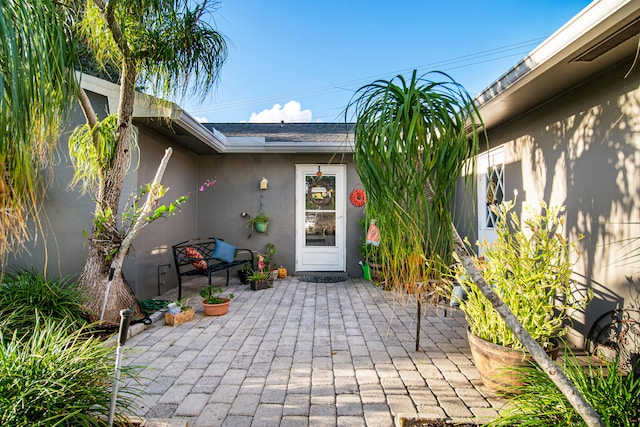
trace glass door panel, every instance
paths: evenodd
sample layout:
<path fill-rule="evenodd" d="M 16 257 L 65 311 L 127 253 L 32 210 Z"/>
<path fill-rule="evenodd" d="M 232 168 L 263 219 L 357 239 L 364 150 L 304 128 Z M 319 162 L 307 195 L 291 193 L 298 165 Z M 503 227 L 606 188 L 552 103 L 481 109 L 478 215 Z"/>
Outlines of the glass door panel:
<path fill-rule="evenodd" d="M 336 232 L 336 197 L 339 196 L 336 192 L 336 176 L 327 174 L 320 177 L 306 173 L 305 178 L 304 198 L 305 196 L 305 246 L 327 246 L 334 247 L 336 244 L 335 236 Z"/>

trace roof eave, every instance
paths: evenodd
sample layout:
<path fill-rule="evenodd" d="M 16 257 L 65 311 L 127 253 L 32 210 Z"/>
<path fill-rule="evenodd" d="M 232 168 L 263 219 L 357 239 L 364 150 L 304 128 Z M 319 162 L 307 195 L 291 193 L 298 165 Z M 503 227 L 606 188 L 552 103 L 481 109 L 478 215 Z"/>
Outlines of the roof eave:
<path fill-rule="evenodd" d="M 578 54 L 597 42 L 610 29 L 619 27 L 626 21 L 639 14 L 640 0 L 608 0 L 593 2 L 548 38 L 528 55 L 480 93 L 474 100 L 487 129 L 492 127 L 528 110 L 593 75 L 611 65 L 611 61 L 598 59 L 588 64 L 579 64 L 572 61 Z"/>

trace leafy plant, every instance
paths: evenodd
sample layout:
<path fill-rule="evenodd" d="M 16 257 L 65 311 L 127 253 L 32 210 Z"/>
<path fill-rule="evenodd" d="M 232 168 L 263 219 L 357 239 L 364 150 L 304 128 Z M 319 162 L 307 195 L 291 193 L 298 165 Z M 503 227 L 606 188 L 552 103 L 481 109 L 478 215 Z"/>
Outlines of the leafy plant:
<path fill-rule="evenodd" d="M 513 211 L 514 201 L 508 201 L 494 208 L 497 217 L 497 239 L 491 244 L 482 243 L 484 261 L 479 261 L 478 265 L 486 281 L 507 305 L 529 333 L 543 347 L 553 338 L 560 338 L 567 332 L 564 322 L 568 320 L 567 310 L 584 308 L 590 296 L 576 295 L 571 277 L 577 251 L 574 243 L 568 241 L 562 236 L 564 223 L 562 207 L 548 207 L 544 202 L 540 202 L 541 214 L 536 213 L 529 209 L 529 216 L 523 220 L 524 228 Z M 460 272 L 460 281 L 467 290 L 467 299 L 461 302 L 460 306 L 466 317 L 472 333 L 481 339 L 504 346 L 521 349 L 523 346 L 512 331 L 475 284 Z"/>
<path fill-rule="evenodd" d="M 105 426 L 109 411 L 115 361 L 112 348 L 108 348 L 96 338 L 92 338 L 85 329 L 77 329 L 67 321 L 55 321 L 39 317 L 29 333 L 20 338 L 17 334 L 0 336 L 0 421 L 0 425 L 17 427 L 72 426 Z M 133 412 L 135 392 L 121 384 L 116 409 L 116 420 L 125 424 L 124 414 Z M 132 377 L 137 369 L 129 366 L 123 366 L 121 372 L 122 378 Z"/>
<path fill-rule="evenodd" d="M 574 354 L 566 349 L 564 357 L 564 371 L 572 382 L 599 414 L 608 427 L 637 427 L 640 423 L 640 377 L 630 375 L 625 377 L 620 374 L 618 359 L 608 362 L 603 366 L 595 366 L 590 363 L 583 367 Z M 551 425 L 564 426 L 585 426 L 586 424 L 545 372 L 539 367 L 533 366 L 519 369 L 525 382 L 521 385 L 513 388 L 509 403 L 499 416 L 487 425 L 494 427 L 521 425 L 546 427 Z"/>
<path fill-rule="evenodd" d="M 266 251 L 258 255 L 263 257 L 264 265 L 262 269 L 269 271 L 276 267 L 274 259 L 277 254 L 276 246 L 272 243 L 267 243 L 265 247 Z"/>
<path fill-rule="evenodd" d="M 254 271 L 249 275 L 248 280 L 251 281 L 256 281 L 267 280 L 271 277 L 271 272 L 269 271 Z"/>
<path fill-rule="evenodd" d="M 187 300 L 189 299 L 185 300 L 185 297 L 179 299 L 168 304 L 167 307 L 172 306 L 177 308 L 179 307 L 182 311 L 186 311 L 191 309 L 192 307 L 185 304 L 189 301 Z"/>
<path fill-rule="evenodd" d="M 0 330 L 6 335 L 31 333 L 39 317 L 45 317 L 53 321 L 65 320 L 77 327 L 86 322 L 87 317 L 83 309 L 84 296 L 76 283 L 61 278 L 47 281 L 39 272 L 29 269 L 21 269 L 11 273 L 7 273 L 4 277 L 4 284 L 0 285 Z"/>
<path fill-rule="evenodd" d="M 74 95 L 75 51 L 71 23 L 71 15 L 66 7 L 58 7 L 58 2 L 50 0 L 39 1 L 0 2 L 0 77 L 2 96 L 2 107 L 0 117 L 0 176 L 0 255 L 0 261 L 4 263 L 8 254 L 16 255 L 39 233 L 43 235 L 43 224 L 40 219 L 45 183 L 50 177 L 47 173 L 52 165 L 64 115 L 71 105 L 69 99 Z"/>
<path fill-rule="evenodd" d="M 415 69 L 409 80 L 400 75 L 389 81 L 379 80 L 360 88 L 348 106 L 345 115 L 352 109 L 356 114 L 354 159 L 358 173 L 367 194 L 367 206 L 374 209 L 381 235 L 380 250 L 383 272 L 391 287 L 404 290 L 406 284 L 424 283 L 413 288 L 416 293 L 430 292 L 429 286 L 444 273 L 448 273 L 452 258 L 453 238 L 451 209 L 455 185 L 462 175 L 470 180 L 473 173 L 462 173 L 464 166 L 471 166 L 479 145 L 480 120 L 472 99 L 465 89 L 444 73 L 434 73 L 436 81 L 417 75 Z"/>
<path fill-rule="evenodd" d="M 224 298 L 219 295 L 223 292 L 223 288 L 215 288 L 211 286 L 207 286 L 200 291 L 200 295 L 203 299 L 205 303 L 210 304 L 220 304 L 226 302 Z M 230 300 L 234 298 L 234 294 L 232 292 L 227 298 Z"/>
<path fill-rule="evenodd" d="M 261 211 L 254 217 L 249 219 L 248 222 L 251 224 L 253 224 L 261 222 L 269 222 L 270 218 L 262 211 Z"/>
<path fill-rule="evenodd" d="M 266 234 L 268 234 L 265 227 L 269 222 L 270 219 L 263 211 L 261 206 L 258 213 L 259 214 L 252 218 L 247 214 L 248 219 L 247 220 L 247 227 L 249 231 L 248 238 L 252 238 L 252 233 L 255 229 L 255 231 L 263 232 Z M 257 223 L 264 227 L 258 228 L 256 227 Z"/>

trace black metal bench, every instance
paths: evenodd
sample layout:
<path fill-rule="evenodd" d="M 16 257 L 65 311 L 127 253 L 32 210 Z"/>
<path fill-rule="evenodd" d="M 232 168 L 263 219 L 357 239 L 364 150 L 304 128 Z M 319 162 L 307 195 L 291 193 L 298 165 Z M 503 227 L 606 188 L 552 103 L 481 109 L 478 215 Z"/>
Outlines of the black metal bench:
<path fill-rule="evenodd" d="M 248 249 L 240 249 L 226 243 L 223 239 L 211 238 L 195 238 L 177 244 L 172 247 L 178 282 L 178 299 L 182 298 L 182 278 L 192 276 L 207 276 L 209 287 L 211 284 L 211 277 L 214 272 L 227 271 L 227 287 L 229 283 L 229 275 L 230 269 L 247 263 L 252 269 L 254 265 L 254 256 L 252 251 Z M 240 256 L 244 258 L 237 258 Z"/>

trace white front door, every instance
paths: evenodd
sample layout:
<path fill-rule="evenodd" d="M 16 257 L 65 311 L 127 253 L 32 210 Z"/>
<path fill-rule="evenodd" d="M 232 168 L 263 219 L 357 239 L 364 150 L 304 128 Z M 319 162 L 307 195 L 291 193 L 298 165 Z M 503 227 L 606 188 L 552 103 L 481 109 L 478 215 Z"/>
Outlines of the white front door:
<path fill-rule="evenodd" d="M 495 228 L 497 219 L 496 215 L 491 208 L 502 203 L 504 199 L 505 184 L 504 175 L 504 149 L 501 147 L 494 150 L 479 155 L 477 163 L 478 213 L 478 240 L 481 242 L 485 240 L 490 243 L 494 241 L 497 236 Z"/>
<path fill-rule="evenodd" d="M 295 237 L 296 241 L 295 266 L 296 271 L 345 271 L 346 259 L 346 232 L 345 228 L 346 202 L 346 165 L 306 165 L 296 165 L 296 212 Z"/>

